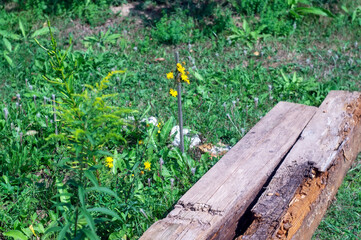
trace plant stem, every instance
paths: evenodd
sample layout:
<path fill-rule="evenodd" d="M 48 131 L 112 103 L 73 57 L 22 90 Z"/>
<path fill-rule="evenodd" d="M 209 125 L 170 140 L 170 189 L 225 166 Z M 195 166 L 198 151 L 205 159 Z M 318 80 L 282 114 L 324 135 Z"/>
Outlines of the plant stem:
<path fill-rule="evenodd" d="M 55 101 L 55 94 L 52 94 L 53 105 L 53 109 L 54 115 L 53 114 L 54 118 L 55 130 L 55 134 L 58 135 L 58 131 L 57 127 L 56 116 Z"/>
<path fill-rule="evenodd" d="M 182 82 L 178 81 L 177 89 L 178 95 L 177 94 L 178 104 L 178 113 L 179 125 L 180 141 L 180 145 L 179 145 L 182 155 L 184 152 L 184 144 L 183 127 L 183 120 L 182 109 L 181 92 L 181 83 Z M 175 54 L 175 58 L 176 64 L 179 63 L 179 54 L 176 50 Z"/>

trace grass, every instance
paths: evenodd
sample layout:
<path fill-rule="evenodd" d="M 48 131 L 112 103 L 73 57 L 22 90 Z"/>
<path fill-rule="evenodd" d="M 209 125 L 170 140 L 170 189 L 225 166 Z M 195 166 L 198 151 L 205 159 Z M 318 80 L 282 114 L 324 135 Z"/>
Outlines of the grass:
<path fill-rule="evenodd" d="M 61 48 L 66 49 L 72 37 L 72 48 L 66 60 L 65 70 L 74 71 L 74 90 L 81 92 L 85 84 L 95 84 L 113 70 L 126 70 L 126 74 L 114 75 L 104 94 L 119 93 L 109 99 L 109 104 L 138 110 L 140 114 L 125 114 L 121 116 L 133 125 L 116 130 L 125 136 L 127 143 L 117 140 L 110 141 L 103 150 L 115 158 L 116 170 L 96 165 L 93 172 L 101 183 L 119 196 L 118 200 L 104 193 L 92 192 L 87 195 L 87 207 L 96 199 L 92 207 L 112 209 L 120 217 L 106 218 L 107 214 L 92 214 L 96 221 L 107 223 L 98 225 L 97 234 L 102 238 L 118 239 L 125 236 L 134 240 L 156 220 L 163 217 L 181 195 L 205 173 L 218 160 L 196 149 L 186 149 L 186 155 L 181 157 L 170 145 L 172 138 L 168 137 L 170 128 L 177 124 L 177 102 L 169 94 L 169 89 L 176 86 L 166 78 L 166 73 L 175 70 L 174 49 L 178 50 L 190 74 L 191 85 L 183 85 L 183 109 L 185 126 L 201 136 L 202 143 L 224 143 L 232 146 L 280 100 L 318 106 L 330 90 L 360 90 L 360 47 L 357 41 L 360 34 L 357 15 L 353 21 L 351 12 L 359 6 L 355 2 L 344 0 L 337 3 L 313 3 L 334 11 L 336 19 L 311 16 L 305 16 L 303 20 L 297 20 L 284 16 L 290 24 L 273 31 L 280 23 L 275 16 L 262 12 L 254 12 L 259 18 L 243 15 L 256 10 L 251 8 L 239 9 L 230 4 L 207 9 L 208 14 L 201 17 L 194 15 L 200 8 L 184 4 L 179 8 L 159 2 L 135 5 L 135 13 L 127 17 L 109 14 L 109 4 L 91 5 L 78 4 L 60 14 L 48 16 L 54 28 L 54 34 Z M 0 58 L 0 105 L 2 112 L 5 107 L 9 110 L 9 120 L 5 120 L 4 113 L 0 114 L 0 161 L 1 165 L 0 198 L 4 204 L 0 209 L 0 232 L 18 231 L 30 238 L 34 235 L 28 226 L 33 226 L 35 233 L 42 237 L 52 239 L 58 233 L 46 232 L 50 226 L 64 227 L 63 210 L 59 209 L 59 204 L 74 204 L 79 196 L 73 196 L 70 202 L 62 201 L 60 195 L 64 188 L 70 193 L 76 192 L 76 185 L 67 185 L 68 179 L 77 181 L 78 172 L 58 163 L 75 155 L 67 149 L 68 145 L 46 140 L 54 131 L 53 112 L 49 101 L 43 102 L 53 94 L 61 96 L 41 75 L 56 76 L 49 63 L 47 55 L 32 38 L 36 31 L 38 41 L 45 46 L 50 46 L 49 35 L 45 30 L 37 32 L 45 26 L 46 20 L 38 6 L 9 9 L 7 4 L 5 9 L 0 9 L 1 53 L 4 57 Z M 350 170 L 336 198 L 314 236 L 317 239 L 354 239 L 361 236 L 361 230 L 358 226 L 360 210 L 360 164 Z M 270 36 L 259 40 L 250 38 L 237 41 L 229 41 L 228 36 L 234 34 L 230 27 L 232 22 L 240 27 L 240 17 L 246 17 L 252 30 L 257 29 L 264 19 L 269 19 L 270 25 L 262 31 Z M 142 118 L 154 116 L 162 123 L 160 128 L 141 122 Z M 151 171 L 144 170 L 145 161 L 151 162 Z M 63 121 L 58 124 L 61 132 L 66 131 Z M 278 12 L 283 12 L 284 4 L 280 0 Z M 84 230 L 89 226 L 86 219 L 81 225 Z M 85 187 L 91 187 L 93 183 L 89 178 Z M 345 5 L 350 13 L 340 10 Z M 99 163 L 103 162 L 103 157 L 97 156 Z M 251 48 L 245 44 L 246 39 L 251 44 Z M 17 100 L 16 94 L 21 95 L 21 101 Z M 37 131 L 34 136 L 29 130 Z M 160 165 L 160 157 L 165 161 Z M 166 15 L 159 10 L 165 9 Z"/>
<path fill-rule="evenodd" d="M 348 172 L 335 198 L 327 212 L 326 216 L 323 219 L 314 235 L 314 239 L 360 239 L 360 234 L 361 230 L 358 222 L 360 218 L 361 210 L 361 206 L 359 186 L 361 176 L 360 165 L 360 155 L 358 159 Z"/>

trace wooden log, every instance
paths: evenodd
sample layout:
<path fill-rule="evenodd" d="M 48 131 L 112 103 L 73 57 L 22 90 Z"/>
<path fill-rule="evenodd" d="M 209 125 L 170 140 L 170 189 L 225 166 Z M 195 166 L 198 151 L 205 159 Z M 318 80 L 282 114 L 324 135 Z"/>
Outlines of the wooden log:
<path fill-rule="evenodd" d="M 165 239 L 169 240 L 176 239 L 234 239 L 239 219 L 254 200 L 279 164 L 295 142 L 304 128 L 316 111 L 316 108 L 292 103 L 280 102 L 264 117 L 214 166 L 181 198 L 167 217 L 153 224 L 143 235 L 140 239 L 145 240 Z"/>
<path fill-rule="evenodd" d="M 326 211 L 329 204 L 335 195 L 347 171 L 361 149 L 361 94 L 356 92 L 331 91 L 303 132 L 300 137 L 279 168 L 265 191 L 252 209 L 255 219 L 245 232 L 239 239 L 252 239 L 256 240 L 269 239 L 300 239 L 305 240 L 310 239 Z"/>

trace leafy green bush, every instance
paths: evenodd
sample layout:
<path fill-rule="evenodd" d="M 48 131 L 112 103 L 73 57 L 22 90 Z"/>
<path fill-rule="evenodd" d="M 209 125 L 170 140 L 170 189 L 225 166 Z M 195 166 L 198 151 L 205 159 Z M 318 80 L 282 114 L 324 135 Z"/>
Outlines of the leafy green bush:
<path fill-rule="evenodd" d="M 259 15 L 265 12 L 266 11 L 268 6 L 274 4 L 273 1 L 267 0 L 231 0 L 230 2 L 233 7 L 238 13 L 248 15 L 246 16 Z"/>
<path fill-rule="evenodd" d="M 195 28 L 195 24 L 193 19 L 187 16 L 183 13 L 178 13 L 178 14 L 170 16 L 166 14 L 157 22 L 155 28 L 151 29 L 151 34 L 154 39 L 161 43 L 172 44 L 185 43 L 189 42 L 192 36 L 197 36 L 200 32 Z"/>
<path fill-rule="evenodd" d="M 320 83 L 313 78 L 306 80 L 301 77 L 297 76 L 296 72 L 291 76 L 293 77 L 289 77 L 281 70 L 281 77 L 274 80 L 274 91 L 278 97 L 277 98 L 278 101 L 291 101 L 308 105 L 314 105 L 318 106 L 322 101 L 326 97 L 327 93 L 322 87 Z"/>
<path fill-rule="evenodd" d="M 268 5 L 265 9 L 265 11 L 261 13 L 261 17 L 259 23 L 261 25 L 265 25 L 264 33 L 266 33 L 278 36 L 286 36 L 290 34 L 294 29 L 293 25 L 294 27 L 295 20 L 291 18 L 289 18 L 288 13 L 288 6 L 284 0 L 275 0 L 273 4 Z"/>

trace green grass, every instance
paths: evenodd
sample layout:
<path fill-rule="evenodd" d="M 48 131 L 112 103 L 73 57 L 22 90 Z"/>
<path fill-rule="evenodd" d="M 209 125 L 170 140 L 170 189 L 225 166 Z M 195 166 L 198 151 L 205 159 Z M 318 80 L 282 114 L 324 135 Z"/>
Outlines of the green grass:
<path fill-rule="evenodd" d="M 190 84 L 183 85 L 183 109 L 185 126 L 200 135 L 203 143 L 221 143 L 233 145 L 279 101 L 288 101 L 318 106 L 330 90 L 360 90 L 361 59 L 358 38 L 361 32 L 358 21 L 361 17 L 356 14 L 356 20 L 352 20 L 352 12 L 358 5 L 353 1 L 344 0 L 337 3 L 324 4 L 314 0 L 315 5 L 328 8 L 336 14 L 336 19 L 310 16 L 295 20 L 288 15 L 283 1 L 279 1 L 271 10 L 261 4 L 256 10 L 252 8 L 252 1 L 246 1 L 245 6 L 215 5 L 201 12 L 202 5 L 192 6 L 190 2 L 179 7 L 160 5 L 168 15 L 162 14 L 157 6 L 163 1 L 137 5 L 135 14 L 125 17 L 109 14 L 107 3 L 85 5 L 81 0 L 70 6 L 57 7 L 57 14 L 48 16 L 54 28 L 54 33 L 60 47 L 66 49 L 72 37 L 72 47 L 67 59 L 65 69 L 74 72 L 74 89 L 80 93 L 85 84 L 95 84 L 114 69 L 126 70 L 125 74 L 113 76 L 106 92 L 119 94 L 109 99 L 109 104 L 139 110 L 139 115 L 123 115 L 124 119 L 134 117 L 133 127 L 117 129 L 127 139 L 129 143 L 113 140 L 103 149 L 113 154 L 116 149 L 123 161 L 115 175 L 104 166 L 99 168 L 99 178 L 103 185 L 118 194 L 120 201 L 102 193 L 90 193 L 88 205 L 94 201 L 94 207 L 105 207 L 114 211 L 120 216 L 121 220 L 105 219 L 106 215 L 92 214 L 95 219 L 106 222 L 98 225 L 97 234 L 107 239 L 113 232 L 113 240 L 126 235 L 129 239 L 136 239 L 156 220 L 163 217 L 182 194 L 204 174 L 217 160 L 188 147 L 184 157 L 180 158 L 170 145 L 172 140 L 167 134 L 170 128 L 176 124 L 177 114 L 177 102 L 169 94 L 169 89 L 176 86 L 166 78 L 166 73 L 175 70 L 174 49 L 178 50 L 190 73 Z M 77 180 L 77 171 L 58 166 L 60 161 L 74 156 L 65 145 L 45 140 L 54 130 L 50 101 L 43 105 L 44 97 L 50 98 L 55 93 L 60 100 L 60 94 L 47 82 L 43 79 L 42 75 L 55 76 L 45 51 L 40 48 L 32 38 L 33 34 L 45 47 L 50 45 L 49 36 L 45 28 L 40 32 L 46 21 L 44 14 L 51 14 L 29 0 L 29 5 L 13 9 L 0 9 L 0 74 L 0 198 L 3 203 L 0 209 L 0 234 L 16 229 L 31 237 L 30 224 L 44 239 L 46 227 L 64 225 L 59 208 L 53 205 L 60 202 L 59 197 L 51 198 L 60 192 L 56 180 L 72 179 Z M 360 218 L 360 165 L 355 165 L 347 175 L 334 203 L 314 236 L 318 239 L 354 239 L 361 236 L 361 230 L 358 225 Z M 269 22 L 263 33 L 271 36 L 259 40 L 251 38 L 230 42 L 232 19 L 235 24 L 243 23 L 238 17 L 245 17 L 245 13 L 250 14 L 247 19 L 252 31 Z M 158 128 L 147 127 L 145 123 L 140 123 L 142 115 L 157 117 L 162 123 L 161 134 L 157 135 Z M 145 161 L 152 163 L 152 170 L 142 173 Z M 16 94 L 20 94 L 22 109 L 16 106 Z M 3 110 L 5 106 L 11 114 L 6 122 Z M 165 162 L 161 172 L 159 161 L 161 157 Z M 74 186 L 65 187 L 70 192 L 76 192 Z M 28 130 L 36 130 L 37 134 L 31 137 Z M 350 13 L 339 9 L 344 5 Z M 280 22 L 278 16 L 288 21 Z M 246 39 L 250 43 L 251 49 L 245 43 Z M 154 61 L 162 57 L 165 61 Z M 196 167 L 195 175 L 190 171 Z M 87 187 L 93 183 L 88 179 Z M 71 202 L 76 203 L 77 195 Z M 36 95 L 36 106 L 33 99 Z M 60 132 L 63 126 L 59 123 Z"/>
<path fill-rule="evenodd" d="M 332 203 L 314 235 L 314 239 L 361 239 L 361 230 L 359 222 L 361 215 L 361 194 L 359 190 L 360 188 L 361 174 L 360 155 L 358 159 L 348 172 Z"/>

